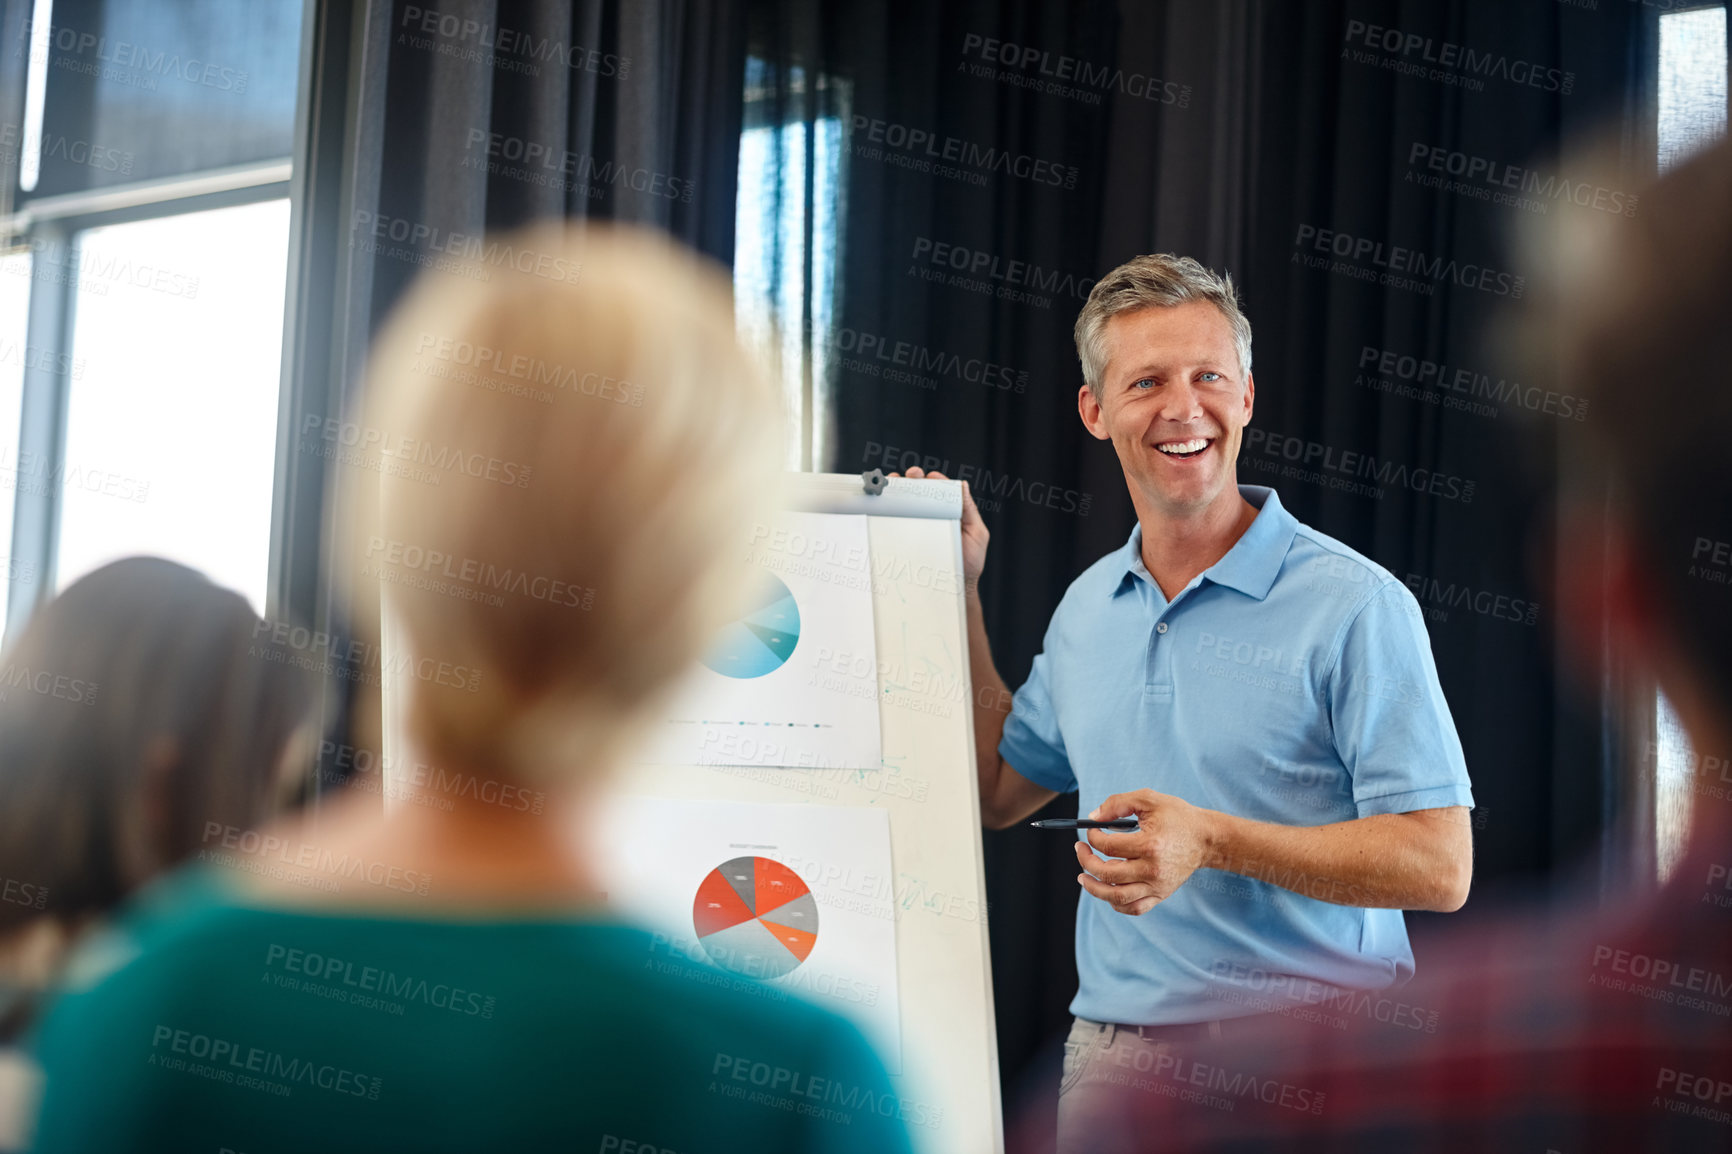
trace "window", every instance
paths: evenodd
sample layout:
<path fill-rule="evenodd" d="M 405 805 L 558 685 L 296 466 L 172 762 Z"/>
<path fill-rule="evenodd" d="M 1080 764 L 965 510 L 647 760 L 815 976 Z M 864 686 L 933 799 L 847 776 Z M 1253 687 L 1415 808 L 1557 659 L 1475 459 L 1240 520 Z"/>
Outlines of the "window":
<path fill-rule="evenodd" d="M 843 84 L 820 74 L 810 92 L 808 71 L 795 65 L 780 77 L 768 62 L 752 56 L 747 63 L 744 127 L 741 136 L 734 269 L 737 323 L 743 339 L 767 353 L 781 379 L 790 424 L 787 468 L 809 471 L 823 466 L 830 453 L 828 438 L 841 216 L 843 128 L 847 91 Z"/>
<path fill-rule="evenodd" d="M 1665 13 L 1660 16 L 1657 125 L 1658 163 L 1662 171 L 1725 133 L 1727 125 L 1727 9 L 1723 6 Z"/>
<path fill-rule="evenodd" d="M 40 600 L 103 563 L 141 552 L 175 559 L 244 594 L 260 614 L 267 610 L 290 207 L 288 199 L 302 0 L 31 0 L 18 26 L 4 29 L 25 64 L 21 124 L 0 124 L 0 170 L 11 183 L 0 192 L 0 332 L 0 480 L 0 524 L 10 545 L 5 631 L 12 636 Z"/>
<path fill-rule="evenodd" d="M 7 571 L 6 593 L 9 600 L 12 585 L 31 585 L 35 574 L 14 560 L 12 555 L 13 499 L 19 480 L 18 454 L 24 371 L 29 353 L 25 324 L 32 262 L 29 252 L 0 257 L 0 548 L 4 549 Z M 4 627 L 6 607 L 0 603 L 0 630 Z"/>
<path fill-rule="evenodd" d="M 28 5 L 10 4 L 9 12 L 29 9 L 19 26 L 4 29 L 8 57 L 17 58 L 11 45 L 29 46 L 18 187 L 22 193 L 46 197 L 167 179 L 277 160 L 291 155 L 303 0 L 33 0 Z"/>
<path fill-rule="evenodd" d="M 1726 133 L 1728 112 L 1728 57 L 1726 8 L 1715 7 L 1664 13 L 1660 17 L 1656 138 L 1659 169 L 1665 170 Z M 1684 730 L 1665 696 L 1656 694 L 1654 723 L 1655 839 L 1658 874 L 1663 882 L 1683 857 L 1692 815 L 1694 756 Z"/>
<path fill-rule="evenodd" d="M 61 587 L 109 561 L 143 552 L 171 557 L 244 594 L 261 615 L 265 607 L 288 233 L 288 201 L 273 201 L 88 230 L 79 239 L 81 275 L 109 289 L 80 299 L 71 356 L 83 370 L 70 388 L 66 419 L 65 476 L 55 572 Z"/>

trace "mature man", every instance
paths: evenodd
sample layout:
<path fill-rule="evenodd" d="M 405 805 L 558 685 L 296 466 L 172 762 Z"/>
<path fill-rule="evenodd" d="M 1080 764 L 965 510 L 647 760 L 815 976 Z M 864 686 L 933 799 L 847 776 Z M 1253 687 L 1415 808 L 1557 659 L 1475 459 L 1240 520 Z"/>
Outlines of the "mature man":
<path fill-rule="evenodd" d="M 1325 1149 L 1342 1154 L 1402 1152 L 1724 1152 L 1732 1143 L 1732 667 L 1732 482 L 1724 451 L 1732 429 L 1732 214 L 1732 142 L 1721 142 L 1641 193 L 1641 215 L 1595 245 L 1573 244 L 1554 255 L 1572 274 L 1547 315 L 1565 318 L 1567 333 L 1537 327 L 1532 344 L 1542 356 L 1560 355 L 1559 377 L 1590 399 L 1595 417 L 1574 430 L 1563 476 L 1567 507 L 1555 540 L 1561 629 L 1591 687 L 1620 686 L 1630 716 L 1653 715 L 1656 684 L 1671 702 L 1690 742 L 1680 761 L 1692 820 L 1687 850 L 1657 892 L 1630 877 L 1631 896 L 1540 925 L 1532 917 L 1440 945 L 1446 958 L 1403 993 L 1436 1015 L 1435 1029 L 1340 1032 L 1282 1018 L 1187 1054 L 1188 1068 L 1227 1072 L 1229 1082 L 1265 1091 L 1235 1096 L 1232 1109 L 1154 1096 L 1116 1135 L 1096 1135 L 1096 1150 L 1157 1148 L 1187 1154 Z M 1654 742 L 1637 740 L 1629 751 L 1631 776 L 1660 773 Z M 1279 1101 L 1281 1087 L 1299 1087 L 1320 1110 L 1295 1110 Z"/>
<path fill-rule="evenodd" d="M 1090 434 L 1115 446 L 1139 521 L 1126 544 L 1088 568 L 1067 590 L 1009 715 L 977 707 L 978 772 L 984 820 L 999 829 L 1025 818 L 1061 791 L 1079 790 L 1079 810 L 1101 819 L 1135 814 L 1137 833 L 1094 833 L 1078 843 L 1077 992 L 1059 1105 L 1060 1149 L 1088 1147 L 1083 1128 L 1124 1107 L 1127 1094 L 1173 1045 L 1233 1029 L 1231 1021 L 1282 1004 L 1265 996 L 1271 980 L 1375 991 L 1405 981 L 1415 970 L 1401 910 L 1455 911 L 1466 899 L 1471 874 L 1470 791 L 1460 745 L 1441 692 L 1416 601 L 1386 570 L 1292 517 L 1270 489 L 1236 484 L 1236 457 L 1254 406 L 1250 328 L 1229 281 L 1190 259 L 1157 254 L 1135 258 L 1100 279 L 1075 325 L 1084 378 L 1077 409 Z M 971 499 L 963 523 L 972 673 L 976 687 L 999 687 L 975 587 L 989 536 Z"/>

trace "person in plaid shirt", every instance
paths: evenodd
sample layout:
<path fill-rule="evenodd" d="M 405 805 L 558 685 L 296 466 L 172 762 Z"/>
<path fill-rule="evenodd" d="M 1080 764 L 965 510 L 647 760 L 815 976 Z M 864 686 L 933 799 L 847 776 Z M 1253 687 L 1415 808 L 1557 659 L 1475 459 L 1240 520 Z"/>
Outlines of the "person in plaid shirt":
<path fill-rule="evenodd" d="M 1638 218 L 1617 221 L 1594 273 L 1574 268 L 1560 378 L 1591 399 L 1567 485 L 1574 493 L 1558 539 L 1561 626 L 1585 669 L 1604 650 L 1621 661 L 1632 710 L 1653 708 L 1642 687 L 1658 683 L 1686 728 L 1693 817 L 1687 853 L 1658 891 L 1620 899 L 1611 909 L 1550 919 L 1536 912 L 1440 946 L 1413 984 L 1377 993 L 1333 989 L 1278 973 L 1224 965 L 1213 976 L 1265 1013 L 1234 1036 L 1149 1055 L 1125 1048 L 1124 1084 L 1146 1091 L 1119 1113 L 1100 1117 L 1092 1151 L 1458 1152 L 1721 1151 L 1732 1149 L 1732 467 L 1732 318 L 1732 144 L 1723 142 L 1669 173 L 1642 201 Z M 1018 1134 L 1032 1150 L 1050 1141 L 1050 1120 L 1028 1119 Z M 1656 775 L 1657 749 L 1641 749 L 1641 773 Z"/>

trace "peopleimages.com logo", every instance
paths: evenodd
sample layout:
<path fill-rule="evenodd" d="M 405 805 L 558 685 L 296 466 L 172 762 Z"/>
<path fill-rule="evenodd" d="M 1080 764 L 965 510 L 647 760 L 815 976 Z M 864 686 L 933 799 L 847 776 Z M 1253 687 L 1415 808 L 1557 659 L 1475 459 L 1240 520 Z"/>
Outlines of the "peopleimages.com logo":
<path fill-rule="evenodd" d="M 1460 409 L 1477 415 L 1497 417 L 1499 406 L 1556 416 L 1565 420 L 1585 421 L 1590 400 L 1572 394 L 1556 392 L 1483 372 L 1375 346 L 1363 345 L 1359 354 L 1356 384 L 1383 392 L 1428 401 L 1442 400 L 1442 407 Z"/>
<path fill-rule="evenodd" d="M 1008 259 L 988 250 L 973 248 L 924 236 L 916 236 L 912 247 L 910 273 L 928 281 L 994 296 L 1004 300 L 1050 308 L 1055 297 L 1063 296 L 1086 302 L 1097 279 L 1046 268 L 1036 263 L 1013 258 Z"/>
<path fill-rule="evenodd" d="M 887 120 L 855 114 L 847 124 L 856 154 L 868 160 L 880 160 L 914 171 L 955 178 L 984 187 L 988 174 L 1011 176 L 1068 190 L 1075 188 L 1080 173 L 1076 167 L 963 139 Z"/>
<path fill-rule="evenodd" d="M 1285 476 L 1380 499 L 1385 485 L 1470 504 L 1477 488 L 1474 480 L 1393 460 L 1370 452 L 1346 450 L 1320 442 L 1257 428 L 1245 429 L 1242 455 L 1248 467 L 1280 472 Z M 1285 472 L 1279 464 L 1283 460 L 1289 463 Z"/>
<path fill-rule="evenodd" d="M 603 78 L 626 79 L 631 65 L 630 59 L 570 42 L 431 8 L 408 5 L 404 6 L 397 43 L 420 49 L 435 48 L 440 54 L 473 63 L 482 63 L 499 71 L 515 71 L 539 76 L 539 65 L 552 63 L 574 71 L 586 71 Z"/>
<path fill-rule="evenodd" d="M 1116 92 L 1132 98 L 1180 108 L 1189 107 L 1192 94 L 1191 86 L 1136 70 L 1092 62 L 1032 46 L 1013 43 L 975 33 L 967 33 L 962 46 L 963 67 L 976 76 L 1099 105 L 1105 92 Z M 968 57 L 978 58 L 979 65 L 968 64 Z"/>
<path fill-rule="evenodd" d="M 1483 91 L 1486 80 L 1500 80 L 1520 86 L 1566 95 L 1573 91 L 1574 72 L 1415 33 L 1350 19 L 1345 26 L 1343 57 L 1358 63 L 1372 64 L 1397 73 L 1457 86 L 1472 91 Z"/>
<path fill-rule="evenodd" d="M 1523 297 L 1525 278 L 1482 264 L 1462 261 L 1403 246 L 1301 222 L 1295 235 L 1293 262 L 1378 283 L 1384 286 L 1414 290 L 1431 296 L 1434 284 L 1449 282 L 1460 287 L 1513 298 Z"/>
<path fill-rule="evenodd" d="M 1021 394 L 1026 391 L 1029 375 L 1027 369 L 1015 369 L 981 357 L 970 357 L 881 334 L 844 327 L 838 331 L 835 344 L 844 369 L 886 379 L 904 379 L 923 388 L 937 388 L 939 376 Z"/>
<path fill-rule="evenodd" d="M 593 154 L 512 135 L 472 128 L 467 135 L 466 155 L 459 167 L 477 168 L 534 184 L 579 192 L 598 197 L 609 188 L 626 189 L 652 197 L 688 203 L 694 201 L 696 185 L 691 181 L 642 167 L 630 167 L 612 160 L 602 160 Z M 474 154 L 479 145 L 487 160 Z"/>
<path fill-rule="evenodd" d="M 1572 180 L 1556 173 L 1548 173 L 1416 140 L 1410 147 L 1406 181 L 1543 214 L 1549 211 L 1550 204 L 1561 202 L 1627 217 L 1635 216 L 1639 196 L 1585 180 Z"/>
<path fill-rule="evenodd" d="M 977 503 L 984 512 L 1001 509 L 1003 500 L 1018 501 L 1087 517 L 1092 505 L 1092 494 L 1036 480 L 1030 481 L 1022 477 L 971 463 L 954 464 L 951 460 L 869 440 L 864 447 L 862 461 L 887 470 L 904 471 L 917 465 L 927 472 L 939 472 L 952 479 L 968 482 Z"/>
<path fill-rule="evenodd" d="M 28 18 L 20 24 L 19 53 L 29 46 L 32 67 L 46 66 L 49 52 L 66 53 L 52 62 L 58 67 L 154 91 L 158 77 L 176 79 L 192 84 L 240 94 L 247 92 L 249 76 L 246 71 L 174 52 L 49 22 L 40 41 L 33 39 L 36 29 Z"/>
<path fill-rule="evenodd" d="M 127 175 L 132 174 L 135 157 L 133 153 L 42 130 L 33 139 L 15 123 L 0 124 L 0 163 L 17 164 L 21 142 L 27 149 L 33 144 L 41 164 L 54 161 Z"/>

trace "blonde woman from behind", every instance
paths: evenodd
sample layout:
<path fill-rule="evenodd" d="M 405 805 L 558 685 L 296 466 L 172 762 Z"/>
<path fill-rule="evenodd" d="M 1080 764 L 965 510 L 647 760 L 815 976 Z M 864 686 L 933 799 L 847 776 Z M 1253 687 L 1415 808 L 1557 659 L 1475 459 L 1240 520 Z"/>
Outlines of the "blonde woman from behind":
<path fill-rule="evenodd" d="M 407 790 L 386 805 L 367 793 L 328 809 L 317 826 L 267 831 L 257 861 L 237 845 L 238 869 L 201 869 L 128 927 L 121 962 L 51 1015 L 40 1051 L 48 1079 L 39 1149 L 782 1151 L 898 1151 L 908 1146 L 882 1066 L 851 1026 L 798 1003 L 728 988 L 606 912 L 573 834 L 582 813 L 745 590 L 744 534 L 773 496 L 780 441 L 772 386 L 735 340 L 726 278 L 661 238 L 637 230 L 544 228 L 495 241 L 488 262 L 426 277 L 392 320 L 374 350 L 352 462 L 338 574 L 363 622 L 383 602 L 408 651 L 402 719 L 410 754 L 392 769 Z"/>

